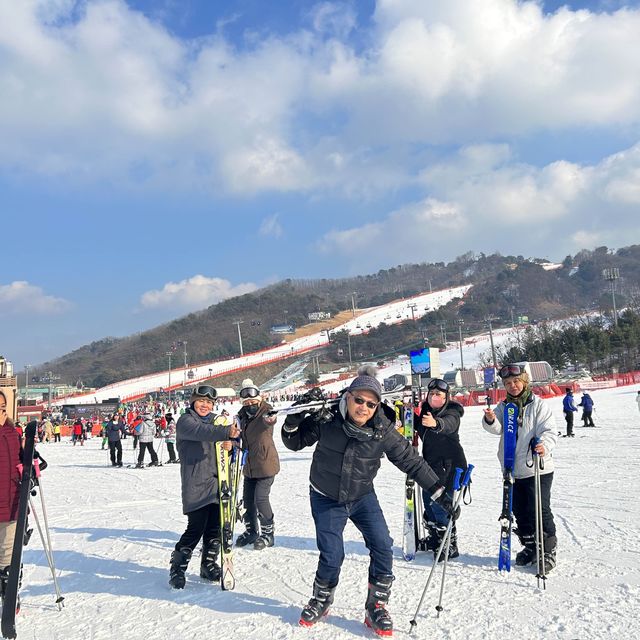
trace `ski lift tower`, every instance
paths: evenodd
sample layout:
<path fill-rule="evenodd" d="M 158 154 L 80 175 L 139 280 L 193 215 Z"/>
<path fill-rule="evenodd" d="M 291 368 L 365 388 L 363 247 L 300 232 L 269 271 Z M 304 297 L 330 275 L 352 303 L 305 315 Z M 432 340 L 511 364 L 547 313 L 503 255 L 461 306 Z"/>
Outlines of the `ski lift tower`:
<path fill-rule="evenodd" d="M 617 328 L 618 324 L 618 318 L 616 306 L 615 295 L 615 286 L 616 280 L 620 277 L 618 268 L 605 268 L 602 272 L 603 278 L 609 282 L 610 282 L 610 285 L 612 297 L 613 313 L 614 324 Z"/>

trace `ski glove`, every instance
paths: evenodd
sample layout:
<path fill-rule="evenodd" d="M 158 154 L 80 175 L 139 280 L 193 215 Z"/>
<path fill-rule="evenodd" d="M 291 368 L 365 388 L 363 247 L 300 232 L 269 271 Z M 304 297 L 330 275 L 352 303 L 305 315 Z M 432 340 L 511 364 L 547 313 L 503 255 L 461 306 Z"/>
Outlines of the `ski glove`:
<path fill-rule="evenodd" d="M 309 415 L 309 411 L 302 411 L 298 413 L 287 414 L 283 427 L 286 432 L 293 432 L 297 430 L 301 422 Z"/>
<path fill-rule="evenodd" d="M 439 487 L 432 495 L 432 499 L 444 509 L 452 520 L 456 521 L 460 514 L 460 506 L 454 507 L 452 500 L 443 487 Z"/>

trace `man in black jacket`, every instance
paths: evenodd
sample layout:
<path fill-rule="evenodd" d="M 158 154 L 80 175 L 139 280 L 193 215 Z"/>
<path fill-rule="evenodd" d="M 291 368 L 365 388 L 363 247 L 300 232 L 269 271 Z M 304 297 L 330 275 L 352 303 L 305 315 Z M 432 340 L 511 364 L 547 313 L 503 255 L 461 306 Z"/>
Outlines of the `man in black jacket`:
<path fill-rule="evenodd" d="M 338 406 L 324 422 L 319 422 L 317 414 L 288 414 L 282 429 L 282 439 L 287 448 L 296 451 L 316 444 L 310 471 L 310 500 L 320 555 L 313 588 L 313 596 L 301 612 L 300 625 L 311 626 L 327 613 L 333 599 L 344 557 L 343 531 L 348 519 L 361 531 L 370 554 L 368 597 L 365 606 L 365 623 L 379 635 L 390 636 L 394 627 L 385 606 L 389 600 L 392 581 L 393 543 L 373 486 L 383 453 L 396 466 L 411 477 L 454 516 L 450 497 L 439 482 L 438 476 L 395 429 L 395 411 L 380 402 L 382 390 L 374 367 L 363 367 L 341 398 Z"/>

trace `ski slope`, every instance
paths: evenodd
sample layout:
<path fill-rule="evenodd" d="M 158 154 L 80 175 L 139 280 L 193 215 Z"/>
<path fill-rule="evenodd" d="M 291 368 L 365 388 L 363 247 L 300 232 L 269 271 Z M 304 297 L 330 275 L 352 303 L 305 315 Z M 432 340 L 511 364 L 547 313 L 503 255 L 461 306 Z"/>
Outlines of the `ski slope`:
<path fill-rule="evenodd" d="M 53 404 L 58 406 L 67 402 L 78 404 L 89 404 L 117 397 L 124 399 L 143 395 L 161 389 L 177 388 L 185 384 L 193 384 L 211 377 L 285 358 L 290 358 L 328 344 L 327 331 L 321 331 L 310 335 L 295 339 L 272 348 L 226 360 L 202 363 L 188 367 L 188 371 L 193 373 L 193 378 L 187 378 L 187 370 L 180 368 L 118 382 L 99 389 L 92 393 L 59 399 Z M 346 330 L 352 335 L 358 335 L 383 322 L 390 324 L 400 322 L 412 318 L 418 318 L 446 304 L 452 300 L 461 297 L 470 289 L 470 284 L 430 293 L 426 293 L 365 310 L 357 317 L 334 328 L 335 331 Z"/>
<path fill-rule="evenodd" d="M 180 640 L 232 638 L 242 640 L 335 640 L 376 637 L 362 624 L 369 556 L 358 533 L 350 523 L 345 532 L 346 559 L 331 615 L 310 630 L 297 627 L 299 611 L 310 595 L 317 558 L 313 525 L 308 502 L 308 475 L 312 449 L 296 453 L 285 450 L 276 436 L 282 467 L 271 492 L 276 519 L 276 547 L 259 552 L 245 548 L 237 551 L 237 589 L 229 593 L 198 579 L 198 550 L 189 568 L 186 590 L 174 592 L 167 585 L 169 555 L 186 523 L 180 504 L 179 470 L 176 465 L 140 470 L 111 468 L 97 438 L 88 441 L 84 447 L 61 443 L 38 446 L 50 465 L 43 478 L 53 543 L 66 607 L 58 613 L 48 566 L 36 531 L 25 553 L 23 607 L 18 619 L 18 638 L 44 640 L 111 640 L 115 638 L 152 638 L 156 640 Z M 498 575 L 497 562 L 501 480 L 497 456 L 498 439 L 480 427 L 481 408 L 466 408 L 460 431 L 468 460 L 476 465 L 472 488 L 473 504 L 464 508 L 459 523 L 460 558 L 449 564 L 441 618 L 435 618 L 440 573 L 428 593 L 414 638 L 428 640 L 439 638 L 466 640 L 498 638 L 584 640 L 640 639 L 640 478 L 635 471 L 640 453 L 640 416 L 635 402 L 636 388 L 594 391 L 596 430 L 577 427 L 575 439 L 558 439 L 552 505 L 558 529 L 558 566 L 549 576 L 546 593 L 537 589 L 533 568 L 516 568 L 508 575 Z M 399 545 L 402 525 L 403 476 L 384 460 L 375 486 L 394 539 L 395 582 L 389 609 L 395 622 L 395 638 L 408 638 L 409 626 L 431 566 L 430 557 L 422 552 L 413 564 L 402 561 Z M 560 398 L 549 400 L 559 430 L 564 431 Z M 125 464 L 133 460 L 130 438 L 124 441 Z"/>

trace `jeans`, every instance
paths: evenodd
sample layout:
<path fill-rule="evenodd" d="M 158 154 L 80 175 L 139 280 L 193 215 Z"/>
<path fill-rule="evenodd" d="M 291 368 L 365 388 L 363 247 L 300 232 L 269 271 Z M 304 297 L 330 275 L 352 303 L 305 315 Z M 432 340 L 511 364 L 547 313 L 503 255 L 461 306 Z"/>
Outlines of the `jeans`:
<path fill-rule="evenodd" d="M 342 564 L 345 558 L 343 535 L 347 520 L 351 520 L 362 534 L 370 556 L 369 571 L 369 579 L 373 580 L 380 576 L 387 576 L 392 574 L 393 559 L 392 548 L 393 541 L 390 536 L 386 522 L 375 492 L 369 493 L 357 500 L 342 504 L 311 489 L 310 495 L 311 508 L 316 528 L 316 541 L 320 555 L 315 579 L 332 587 L 337 585 Z"/>
<path fill-rule="evenodd" d="M 423 490 L 424 515 L 426 522 L 432 522 L 438 525 L 447 526 L 449 521 L 449 515 L 446 510 L 437 503 L 431 499 L 429 492 Z"/>

